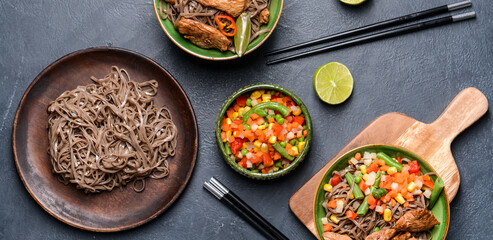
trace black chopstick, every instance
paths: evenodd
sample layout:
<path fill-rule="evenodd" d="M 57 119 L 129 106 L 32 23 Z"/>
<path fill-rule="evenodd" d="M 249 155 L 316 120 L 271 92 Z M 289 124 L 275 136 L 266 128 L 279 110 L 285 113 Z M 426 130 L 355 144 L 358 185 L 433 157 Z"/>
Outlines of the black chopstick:
<path fill-rule="evenodd" d="M 473 18 L 476 16 L 475 12 L 469 12 L 467 13 L 459 14 L 435 19 L 406 26 L 381 32 L 376 33 L 353 39 L 339 43 L 326 46 L 303 52 L 272 60 L 267 60 L 267 65 L 273 64 L 302 57 L 313 54 L 327 51 L 336 49 L 340 49 L 349 46 L 354 46 L 360 44 L 404 34 L 414 32 L 425 29 L 443 25 Z"/>
<path fill-rule="evenodd" d="M 388 27 L 394 26 L 412 21 L 417 20 L 436 15 L 471 6 L 472 4 L 470 0 L 457 3 L 445 5 L 410 14 L 387 20 L 368 25 L 354 29 L 339 33 L 317 39 L 286 47 L 268 52 L 263 55 L 267 56 L 272 55 L 313 45 L 324 42 L 335 40 L 340 38 L 353 36 L 359 34 L 365 33 L 370 31 L 382 29 Z"/>
<path fill-rule="evenodd" d="M 253 209 L 230 190 L 227 188 L 216 179 L 213 177 L 208 181 L 204 182 L 204 187 L 210 192 L 217 198 L 239 214 L 241 216 L 248 222 L 263 234 L 267 239 L 278 240 L 287 240 L 288 238 L 284 235 L 276 228 L 266 220 Z"/>

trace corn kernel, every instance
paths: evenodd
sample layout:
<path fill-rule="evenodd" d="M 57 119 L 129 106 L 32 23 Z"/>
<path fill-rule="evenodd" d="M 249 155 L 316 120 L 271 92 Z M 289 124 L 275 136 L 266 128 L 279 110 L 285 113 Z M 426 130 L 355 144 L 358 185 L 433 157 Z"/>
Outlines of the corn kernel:
<path fill-rule="evenodd" d="M 387 222 L 391 221 L 392 217 L 392 211 L 390 209 L 386 208 L 384 211 L 384 220 Z"/>
<path fill-rule="evenodd" d="M 389 175 L 393 175 L 393 174 L 397 173 L 397 171 L 396 167 L 391 167 L 389 168 L 388 168 L 387 172 Z"/>
<path fill-rule="evenodd" d="M 238 114 L 241 115 L 245 112 L 244 108 L 239 108 L 238 110 Z"/>
<path fill-rule="evenodd" d="M 269 99 L 266 99 L 262 100 L 262 102 L 270 102 L 270 100 Z"/>
<path fill-rule="evenodd" d="M 360 169 L 362 173 L 362 174 L 366 174 L 367 173 L 367 169 L 365 165 L 361 165 Z"/>
<path fill-rule="evenodd" d="M 269 130 L 273 128 L 271 127 L 275 124 L 273 123 L 269 123 L 268 128 Z"/>
<path fill-rule="evenodd" d="M 277 137 L 275 136 L 271 136 L 268 141 L 270 141 L 268 142 L 272 144 L 276 143 L 277 139 Z"/>
<path fill-rule="evenodd" d="M 247 148 L 247 143 L 243 143 L 242 148 L 245 149 Z"/>
<path fill-rule="evenodd" d="M 238 158 L 241 159 L 243 158 L 243 153 L 242 155 L 241 150 L 237 155 Z"/>
<path fill-rule="evenodd" d="M 226 136 L 223 140 L 222 138 L 222 142 L 224 142 L 224 143 L 228 141 L 228 138 Z"/>
<path fill-rule="evenodd" d="M 300 115 L 301 113 L 301 108 L 298 106 L 295 107 L 298 108 L 294 111 L 293 112 L 294 115 Z"/>
<path fill-rule="evenodd" d="M 305 142 L 303 141 L 298 143 L 298 147 L 299 151 L 302 151 L 305 145 Z"/>
<path fill-rule="evenodd" d="M 333 187 L 331 186 L 333 185 L 327 184 L 324 185 L 324 190 L 328 192 L 332 192 Z"/>
<path fill-rule="evenodd" d="M 226 138 L 228 138 L 232 135 L 232 131 L 227 131 L 226 134 Z"/>
<path fill-rule="evenodd" d="M 351 193 L 350 198 L 350 199 L 354 199 L 354 197 L 353 193 Z"/>
<path fill-rule="evenodd" d="M 260 150 L 260 148 L 254 147 L 254 152 L 259 152 Z"/>
<path fill-rule="evenodd" d="M 299 153 L 298 148 L 295 146 L 294 145 L 291 149 L 295 152 L 295 156 L 297 156 Z"/>
<path fill-rule="evenodd" d="M 238 131 L 233 131 L 233 135 L 234 137 L 238 137 L 239 134 Z"/>
<path fill-rule="evenodd" d="M 232 123 L 231 119 L 229 118 L 226 119 L 226 124 L 229 125 Z"/>
<path fill-rule="evenodd" d="M 265 167 L 269 167 L 274 165 L 274 161 L 270 161 L 269 163 L 264 165 Z"/>
<path fill-rule="evenodd" d="M 259 140 L 257 140 L 254 142 L 254 146 L 257 148 L 260 148 L 262 144 Z"/>
<path fill-rule="evenodd" d="M 251 95 L 250 98 L 255 99 L 259 98 L 262 94 L 260 94 L 262 93 L 258 91 L 254 91 Z"/>
<path fill-rule="evenodd" d="M 262 95 L 262 100 L 270 100 L 271 98 L 271 94 L 269 93 L 265 93 L 263 94 Z"/>
<path fill-rule="evenodd" d="M 363 176 L 362 174 L 362 178 L 366 181 L 368 180 L 368 174 L 364 174 Z"/>
<path fill-rule="evenodd" d="M 340 220 L 336 215 L 332 214 L 330 217 L 330 220 L 336 224 L 337 224 L 341 221 Z"/>
<path fill-rule="evenodd" d="M 396 201 L 400 204 L 404 204 L 406 202 L 402 195 L 400 194 L 402 193 L 398 193 L 396 197 L 395 198 Z"/>
<path fill-rule="evenodd" d="M 250 110 L 252 108 L 248 106 L 247 106 L 243 108 L 243 111 L 246 112 Z"/>
<path fill-rule="evenodd" d="M 238 112 L 234 112 L 233 114 L 233 118 L 238 118 L 239 114 Z"/>
<path fill-rule="evenodd" d="M 262 152 L 268 152 L 268 145 L 264 143 L 260 146 L 262 147 L 260 148 Z"/>
<path fill-rule="evenodd" d="M 411 184 L 410 182 L 407 188 L 407 189 L 409 192 L 413 192 L 417 187 L 417 185 L 413 182 L 411 182 Z"/>

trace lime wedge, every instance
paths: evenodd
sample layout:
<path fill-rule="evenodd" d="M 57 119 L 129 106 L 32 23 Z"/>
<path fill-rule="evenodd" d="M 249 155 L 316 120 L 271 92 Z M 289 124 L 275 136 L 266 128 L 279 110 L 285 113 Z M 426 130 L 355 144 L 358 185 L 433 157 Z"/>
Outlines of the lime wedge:
<path fill-rule="evenodd" d="M 318 68 L 314 75 L 313 80 L 314 89 L 321 100 L 327 103 L 332 104 L 339 104 L 343 102 L 351 95 L 353 87 L 353 79 L 351 74 L 347 67 L 340 63 L 336 62 L 330 62 Z"/>
<path fill-rule="evenodd" d="M 339 0 L 342 2 L 346 4 L 353 5 L 358 5 L 366 1 L 364 0 Z"/>

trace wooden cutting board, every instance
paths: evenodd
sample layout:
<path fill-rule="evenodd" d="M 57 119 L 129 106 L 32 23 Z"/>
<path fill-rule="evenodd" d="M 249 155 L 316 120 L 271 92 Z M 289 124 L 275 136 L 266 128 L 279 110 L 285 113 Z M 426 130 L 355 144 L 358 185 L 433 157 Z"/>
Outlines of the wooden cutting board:
<path fill-rule="evenodd" d="M 456 136 L 486 113 L 488 109 L 488 100 L 478 89 L 471 87 L 461 91 L 438 118 L 431 124 L 423 123 L 403 114 L 394 112 L 385 114 L 375 119 L 346 145 L 291 197 L 289 203 L 291 210 L 312 233 L 317 236 L 313 213 L 313 203 L 318 185 L 324 174 L 333 162 L 342 155 L 354 148 L 371 144 L 390 144 L 403 147 L 419 155 L 433 167 L 444 181 L 449 200 L 453 200 L 458 190 L 460 183 L 460 175 L 450 148 L 451 143 Z"/>

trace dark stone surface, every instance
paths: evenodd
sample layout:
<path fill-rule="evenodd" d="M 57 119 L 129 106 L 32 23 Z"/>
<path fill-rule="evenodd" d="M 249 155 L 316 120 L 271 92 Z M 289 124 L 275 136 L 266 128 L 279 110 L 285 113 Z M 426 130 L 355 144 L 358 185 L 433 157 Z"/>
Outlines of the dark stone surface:
<path fill-rule="evenodd" d="M 480 89 L 489 99 L 493 99 L 493 2 L 486 0 L 474 0 L 472 9 L 478 13 L 477 19 L 445 26 L 272 66 L 265 66 L 262 52 L 389 18 L 455 1 L 415 1 L 371 0 L 358 7 L 349 7 L 335 0 L 286 1 L 281 19 L 275 32 L 267 42 L 254 53 L 239 60 L 227 62 L 214 62 L 202 60 L 187 54 L 174 45 L 162 31 L 154 15 L 151 1 L 68 0 L 62 1 L 4 1 L 0 2 L 0 135 L 4 137 L 0 144 L 0 193 L 0 239 L 121 239 L 260 239 L 261 235 L 202 188 L 202 182 L 215 175 L 291 239 L 315 239 L 288 208 L 289 197 L 347 142 L 373 119 L 385 113 L 394 111 L 401 112 L 424 122 L 432 122 L 460 90 L 470 86 Z M 58 58 L 73 51 L 94 46 L 115 46 L 137 51 L 155 60 L 171 72 L 187 92 L 196 111 L 200 134 L 199 155 L 192 179 L 181 197 L 167 212 L 141 227 L 120 233 L 91 233 L 68 226 L 49 215 L 31 198 L 18 176 L 13 159 L 11 143 L 12 124 L 16 108 L 26 88 L 38 73 Z M 312 116 L 315 129 L 312 149 L 306 160 L 294 172 L 279 180 L 264 182 L 251 181 L 231 170 L 222 159 L 216 146 L 213 127 L 216 116 L 223 101 L 233 92 L 242 86 L 260 82 L 276 83 L 289 88 L 305 102 Z M 461 174 L 461 186 L 457 196 L 451 205 L 451 223 L 447 239 L 490 239 L 493 235 L 493 188 L 491 177 L 493 170 L 493 118 L 491 111 L 455 139 L 452 150 Z M 312 75 L 318 67 L 329 61 L 337 61 L 346 65 L 352 72 L 355 82 L 353 96 L 341 106 L 330 106 L 319 101 L 312 87 Z"/>

